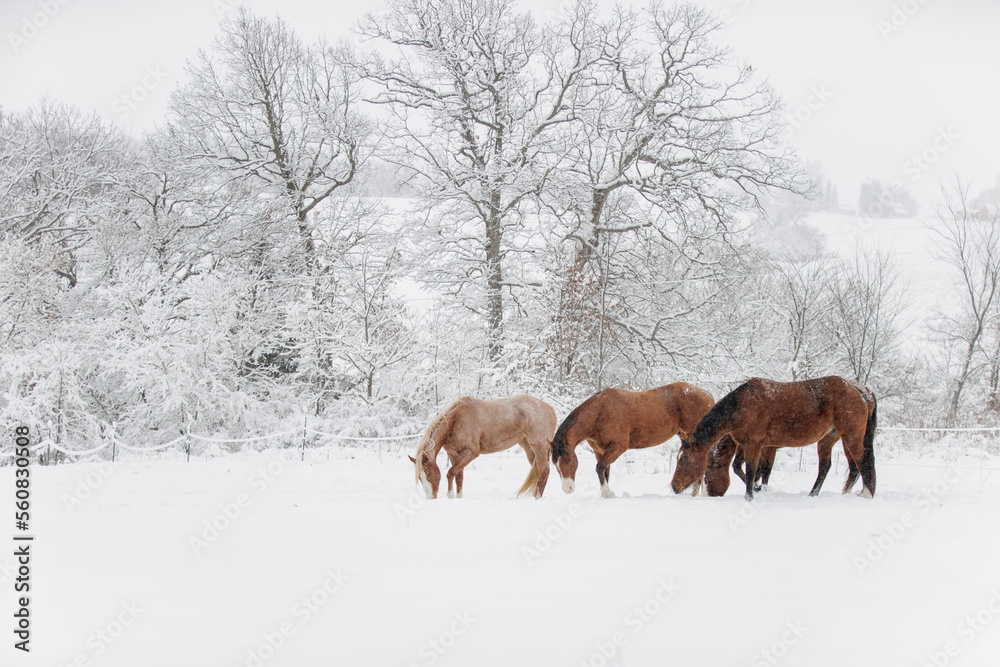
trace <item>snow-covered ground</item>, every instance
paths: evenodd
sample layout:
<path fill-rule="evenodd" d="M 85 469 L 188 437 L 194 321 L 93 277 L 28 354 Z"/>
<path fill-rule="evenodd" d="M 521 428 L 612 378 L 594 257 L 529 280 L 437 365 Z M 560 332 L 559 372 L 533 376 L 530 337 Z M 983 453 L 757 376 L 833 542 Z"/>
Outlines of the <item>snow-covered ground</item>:
<path fill-rule="evenodd" d="M 599 498 L 593 456 L 582 447 L 577 492 L 565 496 L 554 476 L 542 500 L 513 498 L 528 468 L 520 449 L 475 460 L 466 473 L 465 499 L 423 501 L 405 455 L 343 450 L 310 453 L 305 463 L 275 451 L 186 462 L 172 458 L 34 468 L 33 650 L 28 657 L 5 646 L 3 664 L 162 666 L 559 665 L 994 665 L 1000 650 L 1000 469 L 1000 458 L 898 454 L 878 462 L 878 489 L 874 501 L 839 494 L 845 470 L 841 461 L 818 498 L 806 497 L 815 475 L 815 450 L 781 453 L 771 490 L 748 505 L 735 485 L 724 499 L 670 494 L 671 450 L 666 447 L 632 454 L 611 469 L 616 499 Z M 11 548 L 0 557 L 4 614 L 12 610 Z M 1 488 L 13 489 L 12 468 L 0 468 Z"/>

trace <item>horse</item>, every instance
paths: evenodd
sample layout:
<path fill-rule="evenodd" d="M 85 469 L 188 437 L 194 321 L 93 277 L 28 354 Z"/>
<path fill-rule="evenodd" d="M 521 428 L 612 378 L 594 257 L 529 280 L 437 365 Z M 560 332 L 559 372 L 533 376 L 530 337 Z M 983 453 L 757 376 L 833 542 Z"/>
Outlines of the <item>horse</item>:
<path fill-rule="evenodd" d="M 743 450 L 730 439 L 723 439 L 710 452 L 704 481 L 707 496 L 724 496 L 730 484 L 730 478 L 727 471 L 729 460 L 732 459 L 732 468 L 741 481 L 747 482 L 742 467 L 744 460 Z M 830 467 L 832 450 L 841 436 L 832 430 L 817 443 L 819 459 L 819 470 L 817 478 L 809 495 L 818 496 Z M 766 490 L 778 447 L 765 447 L 762 451 L 757 470 L 754 491 Z M 858 473 L 857 465 L 848 456 L 849 474 L 856 481 Z M 853 480 L 849 486 L 855 485 Z M 849 487 L 845 493 L 850 491 Z"/>
<path fill-rule="evenodd" d="M 610 465 L 628 449 L 640 449 L 659 445 L 679 433 L 683 444 L 713 404 L 715 399 L 706 390 L 684 382 L 678 382 L 648 390 L 637 392 L 614 388 L 606 389 L 592 396 L 577 407 L 566 417 L 557 430 L 552 445 L 552 461 L 560 476 L 564 492 L 572 493 L 575 487 L 575 475 L 578 465 L 575 449 L 581 441 L 587 440 L 598 459 L 596 470 L 603 498 L 615 497 L 608 484 Z"/>
<path fill-rule="evenodd" d="M 427 498 L 437 498 L 441 475 L 436 459 L 439 451 L 444 448 L 452 465 L 447 473 L 449 498 L 462 497 L 465 467 L 479 455 L 502 451 L 520 443 L 531 465 L 528 476 L 518 492 L 518 497 L 529 492 L 536 498 L 542 497 L 549 473 L 549 449 L 557 421 L 554 407 L 527 394 L 496 400 L 484 400 L 462 395 L 433 419 L 418 444 L 415 457 L 409 457 L 414 464 L 416 479 L 423 487 Z"/>
<path fill-rule="evenodd" d="M 752 500 L 758 465 L 764 448 L 784 446 L 801 447 L 835 435 L 841 439 L 849 461 L 855 464 L 857 471 L 848 477 L 845 493 L 852 489 L 859 473 L 863 482 L 862 496 L 870 499 L 875 493 L 874 437 L 877 420 L 877 402 L 870 391 L 838 376 L 786 383 L 760 378 L 751 378 L 721 399 L 704 417 L 686 443 L 682 443 L 671 485 L 675 493 L 680 493 L 691 485 L 705 479 L 712 447 L 727 435 L 743 450 L 746 464 L 746 500 Z M 829 461 L 820 460 L 820 477 L 824 479 L 829 469 Z M 832 448 L 835 439 L 823 444 Z"/>

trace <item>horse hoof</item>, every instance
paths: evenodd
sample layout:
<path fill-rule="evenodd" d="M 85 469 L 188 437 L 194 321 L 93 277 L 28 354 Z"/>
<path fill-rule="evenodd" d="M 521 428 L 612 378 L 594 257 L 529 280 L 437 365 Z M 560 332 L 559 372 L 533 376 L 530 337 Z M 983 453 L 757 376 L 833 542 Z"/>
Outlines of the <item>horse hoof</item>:
<path fill-rule="evenodd" d="M 457 496 L 456 495 L 453 491 L 448 491 L 448 495 L 447 493 L 449 499 L 453 499 Z"/>
<path fill-rule="evenodd" d="M 601 494 L 603 498 L 614 498 L 616 497 L 615 493 L 606 487 L 602 487 Z"/>
<path fill-rule="evenodd" d="M 867 499 L 871 499 L 873 498 L 873 494 L 871 492 L 868 488 L 863 488 L 862 493 L 860 494 L 863 498 Z"/>

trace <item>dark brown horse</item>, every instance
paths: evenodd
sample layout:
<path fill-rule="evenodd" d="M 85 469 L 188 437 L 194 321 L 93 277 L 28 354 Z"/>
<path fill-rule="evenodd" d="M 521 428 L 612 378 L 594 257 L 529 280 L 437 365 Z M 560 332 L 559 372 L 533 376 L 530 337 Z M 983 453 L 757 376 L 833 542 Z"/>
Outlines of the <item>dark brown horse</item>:
<path fill-rule="evenodd" d="M 822 440 L 827 435 L 840 437 L 849 461 L 855 464 L 858 472 L 849 477 L 845 491 L 852 487 L 859 473 L 863 481 L 863 496 L 871 498 L 875 492 L 874 436 L 877 420 L 876 400 L 870 392 L 840 377 L 830 376 L 811 380 L 785 383 L 753 377 L 722 398 L 705 416 L 687 442 L 682 444 L 671 486 L 677 494 L 705 477 L 712 448 L 727 434 L 743 450 L 746 464 L 746 499 L 752 500 L 757 470 L 764 447 L 784 446 L 800 447 Z M 829 468 L 829 458 L 824 464 L 821 458 L 821 478 L 825 478 Z M 825 441 L 824 447 L 833 447 L 834 439 Z"/>
<path fill-rule="evenodd" d="M 436 498 L 441 477 L 436 461 L 439 450 L 444 448 L 452 465 L 448 472 L 448 496 L 454 499 L 453 482 L 457 491 L 457 497 L 462 497 L 465 466 L 480 455 L 505 450 L 517 444 L 522 446 L 531 465 L 529 474 L 517 495 L 530 492 L 536 499 L 542 496 L 549 473 L 549 449 L 557 421 L 556 414 L 552 406 L 536 398 L 523 395 L 499 400 L 483 400 L 468 396 L 458 398 L 431 422 L 418 445 L 415 457 L 408 457 L 414 462 L 416 479 L 423 485 L 427 498 Z"/>
<path fill-rule="evenodd" d="M 705 478 L 705 487 L 708 496 L 721 496 L 725 494 L 730 484 L 730 478 L 728 473 L 729 461 L 732 458 L 732 468 L 741 481 L 746 482 L 746 477 L 742 467 L 744 463 L 743 450 L 730 439 L 724 438 L 710 451 Z M 818 495 L 830 468 L 832 449 L 840 438 L 836 431 L 831 431 L 818 442 L 819 470 L 817 478 L 809 495 L 814 496 Z M 762 451 L 757 470 L 754 491 L 766 490 L 778 447 L 765 447 Z M 853 475 L 853 480 L 857 480 L 858 470 L 854 462 L 848 457 L 849 467 L 849 476 Z M 854 481 L 850 481 L 853 488 Z"/>
<path fill-rule="evenodd" d="M 578 459 L 574 449 L 585 439 L 599 460 L 596 469 L 603 498 L 615 497 L 608 484 L 610 465 L 628 449 L 639 449 L 659 445 L 677 434 L 685 441 L 714 403 L 712 396 L 705 390 L 683 381 L 640 392 L 610 388 L 596 394 L 585 401 L 571 412 L 557 429 L 552 447 L 552 460 L 561 478 L 564 492 L 570 493 L 574 490 Z"/>

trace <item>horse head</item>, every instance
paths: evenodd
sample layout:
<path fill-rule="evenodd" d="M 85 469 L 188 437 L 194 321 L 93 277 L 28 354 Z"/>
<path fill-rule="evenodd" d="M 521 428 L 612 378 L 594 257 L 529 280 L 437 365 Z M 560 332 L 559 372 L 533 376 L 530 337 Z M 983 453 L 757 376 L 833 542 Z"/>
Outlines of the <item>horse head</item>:
<path fill-rule="evenodd" d="M 704 480 L 707 496 L 724 496 L 730 485 L 730 478 L 729 467 L 738 447 L 731 437 L 726 436 L 717 445 L 710 450 Z"/>
<path fill-rule="evenodd" d="M 578 459 L 573 449 L 566 446 L 564 434 L 557 432 L 552 444 L 551 459 L 560 477 L 564 493 L 572 493 L 575 488 L 575 476 L 578 466 Z"/>
<path fill-rule="evenodd" d="M 420 461 L 411 456 L 407 457 L 415 464 L 416 479 L 420 482 L 424 489 L 426 497 L 430 499 L 436 499 L 441 478 L 441 474 L 440 469 L 434 460 L 423 451 L 419 451 L 418 454 Z"/>
<path fill-rule="evenodd" d="M 706 472 L 708 465 L 708 448 L 697 448 L 692 443 L 693 438 L 683 442 L 677 457 L 677 463 L 671 483 L 671 487 L 674 492 L 679 494 L 697 482 L 699 486 L 706 476 Z"/>

